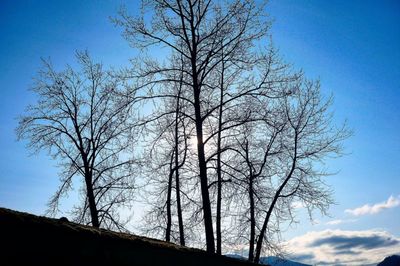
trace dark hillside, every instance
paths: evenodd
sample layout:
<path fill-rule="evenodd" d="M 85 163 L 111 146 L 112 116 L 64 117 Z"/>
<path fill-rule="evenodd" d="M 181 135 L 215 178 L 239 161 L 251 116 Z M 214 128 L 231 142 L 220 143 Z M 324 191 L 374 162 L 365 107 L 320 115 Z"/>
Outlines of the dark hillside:
<path fill-rule="evenodd" d="M 376 266 L 399 266 L 400 264 L 400 255 L 394 255 L 387 257 L 381 262 Z"/>
<path fill-rule="evenodd" d="M 47 218 L 0 208 L 0 234 L 1 238 L 0 265 L 119 265 L 194 265 L 245 266 L 256 265 L 247 262 L 207 253 L 197 249 L 187 248 L 153 239 L 109 231 L 80 225 L 63 220 Z"/>

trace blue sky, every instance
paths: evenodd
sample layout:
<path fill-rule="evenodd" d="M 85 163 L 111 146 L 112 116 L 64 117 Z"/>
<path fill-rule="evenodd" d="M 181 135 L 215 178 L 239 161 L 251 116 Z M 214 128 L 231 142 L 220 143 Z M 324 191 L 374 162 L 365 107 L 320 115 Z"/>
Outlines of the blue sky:
<path fill-rule="evenodd" d="M 313 224 L 307 222 L 303 209 L 299 209 L 300 224 L 289 229 L 284 235 L 285 240 L 338 235 L 353 236 L 388 236 L 400 241 L 400 133 L 400 1 L 365 1 L 271 0 L 268 6 L 270 16 L 275 20 L 271 31 L 274 42 L 285 59 L 296 67 L 303 69 L 309 78 L 320 78 L 325 96 L 333 93 L 335 100 L 333 107 L 338 124 L 346 118 L 355 135 L 344 143 L 348 156 L 327 162 L 328 168 L 339 173 L 326 179 L 334 190 L 337 205 L 331 207 L 330 217 L 315 217 L 317 221 Z M 30 157 L 24 142 L 16 142 L 15 129 L 18 115 L 22 114 L 27 104 L 34 102 L 34 95 L 28 90 L 40 65 L 40 57 L 51 58 L 56 67 L 74 63 L 74 50 L 88 49 L 93 56 L 108 65 L 125 65 L 136 53 L 120 35 L 120 30 L 110 23 L 109 16 L 114 16 L 123 1 L 104 0 L 100 1 L 64 1 L 2 0 L 0 6 L 0 206 L 43 215 L 47 201 L 58 185 L 56 165 L 44 153 Z M 127 6 L 134 7 L 134 1 Z M 313 253 L 315 260 L 320 257 Z"/>

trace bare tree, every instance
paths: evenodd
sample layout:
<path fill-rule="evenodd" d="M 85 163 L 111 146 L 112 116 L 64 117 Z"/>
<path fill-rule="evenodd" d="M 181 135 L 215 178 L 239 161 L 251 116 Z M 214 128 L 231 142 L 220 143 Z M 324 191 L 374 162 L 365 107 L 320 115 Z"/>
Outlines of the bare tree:
<path fill-rule="evenodd" d="M 249 95 L 245 97 L 240 107 L 243 113 L 247 113 L 245 122 L 237 127 L 233 128 L 234 132 L 230 133 L 232 140 L 227 152 L 232 154 L 233 160 L 223 163 L 229 172 L 237 192 L 231 196 L 235 198 L 234 203 L 237 214 L 233 219 L 238 220 L 237 229 L 240 243 L 243 238 L 249 245 L 249 260 L 253 262 L 257 228 L 257 223 L 263 207 L 259 205 L 263 199 L 270 184 L 264 181 L 276 166 L 276 156 L 281 153 L 281 148 L 277 141 L 285 126 L 285 121 L 281 119 L 281 110 L 274 104 L 278 99 L 287 95 L 285 88 L 282 93 L 275 93 L 276 97 L 267 99 L 253 98 Z M 271 97 L 275 94 L 271 93 Z"/>
<path fill-rule="evenodd" d="M 141 17 L 130 17 L 124 9 L 115 21 L 125 29 L 124 36 L 135 47 L 142 49 L 157 47 L 168 56 L 168 62 L 163 62 L 145 57 L 138 59 L 130 75 L 137 83 L 137 88 L 147 88 L 141 99 L 169 99 L 184 106 L 184 110 L 170 110 L 159 115 L 157 119 L 172 113 L 185 117 L 194 128 L 196 140 L 196 166 L 191 169 L 197 171 L 202 218 L 207 251 L 222 253 L 222 207 L 225 202 L 228 210 L 233 198 L 238 199 L 244 208 L 249 224 L 248 242 L 250 251 L 249 260 L 258 261 L 263 245 L 273 247 L 272 235 L 279 233 L 279 223 L 293 219 L 291 203 L 295 200 L 302 200 L 309 209 L 317 208 L 324 212 L 331 201 L 329 192 L 320 180 L 323 173 L 315 166 L 327 156 L 340 154 L 340 142 L 348 136 L 347 129 L 333 129 L 326 106 L 319 94 L 319 84 L 305 81 L 302 73 L 291 73 L 291 68 L 280 60 L 273 48 L 260 52 L 256 47 L 261 39 L 265 40 L 269 24 L 265 18 L 264 5 L 251 0 L 217 1 L 207 0 L 143 0 Z M 198 217 L 198 195 L 196 189 L 189 189 L 184 192 L 195 208 L 191 217 Z M 169 169 L 169 200 L 172 194 L 173 150 L 168 155 Z M 164 90 L 179 83 L 182 89 L 179 94 Z M 239 200 L 232 191 L 244 192 Z M 170 122 L 163 130 L 178 124 Z M 192 174 L 188 172 L 184 173 L 185 178 Z M 243 136 L 240 129 L 246 129 Z M 178 64 L 174 57 L 180 58 Z M 193 161 L 189 157 L 186 163 Z M 167 228 L 170 223 L 167 218 Z"/>
<path fill-rule="evenodd" d="M 173 132 L 172 136 L 173 140 L 172 144 L 172 148 L 170 151 L 170 159 L 168 179 L 167 200 L 166 202 L 167 214 L 166 241 L 169 243 L 170 239 L 172 220 L 171 208 L 172 202 L 172 188 L 175 187 L 176 210 L 176 214 L 178 218 L 179 239 L 179 243 L 183 246 L 185 245 L 185 241 L 182 210 L 181 201 L 180 174 L 179 176 L 180 170 L 183 166 L 186 160 L 188 149 L 187 137 L 186 135 L 184 118 L 182 118 L 180 113 L 181 109 L 180 103 L 181 83 L 179 87 L 175 104 L 176 105 L 175 110 L 173 126 Z M 170 127 L 167 124 L 166 128 Z M 181 127 L 184 130 L 180 130 Z M 173 178 L 175 175 L 175 180 Z"/>
<path fill-rule="evenodd" d="M 161 106 L 142 119 L 146 126 L 149 140 L 145 154 L 148 159 L 147 168 L 150 170 L 148 183 L 153 187 L 143 196 L 148 197 L 150 195 L 153 206 L 147 214 L 150 219 L 147 219 L 148 223 L 142 228 L 146 234 L 157 235 L 155 231 L 164 231 L 164 238 L 167 242 L 171 242 L 172 231 L 174 226 L 173 221 L 176 215 L 177 221 L 179 243 L 185 246 L 185 238 L 183 220 L 181 197 L 181 185 L 180 174 L 186 160 L 188 149 L 188 135 L 186 127 L 188 123 L 184 113 L 184 107 L 180 99 L 182 91 L 182 82 L 178 82 L 172 86 L 167 86 L 163 89 L 170 95 L 176 95 L 176 97 L 167 97 L 156 103 Z"/>
<path fill-rule="evenodd" d="M 180 82 L 179 85 L 178 93 L 176 101 L 175 122 L 174 142 L 175 146 L 174 148 L 175 160 L 175 165 L 174 169 L 175 173 L 175 186 L 177 206 L 177 214 L 178 218 L 179 232 L 180 244 L 185 247 L 185 237 L 184 230 L 182 209 L 181 198 L 181 186 L 180 182 L 179 169 L 182 168 L 186 160 L 187 153 L 188 147 L 187 140 L 184 123 L 184 119 L 179 116 L 181 112 L 180 100 L 180 96 L 182 89 L 182 82 Z M 184 152 L 183 153 L 182 159 L 180 162 L 179 153 L 179 146 L 181 146 L 181 142 L 179 136 L 179 127 L 181 118 L 183 121 L 182 127 L 183 129 L 183 141 L 184 145 L 183 148 Z"/>
<path fill-rule="evenodd" d="M 284 96 L 289 93 L 284 86 L 296 79 L 297 75 L 289 73 L 287 65 L 283 64 L 278 57 L 275 48 L 267 49 L 266 55 L 262 52 L 253 55 L 251 61 L 239 65 L 230 58 L 225 58 L 222 50 L 220 54 L 223 58 L 218 68 L 213 73 L 218 94 L 212 95 L 215 99 L 208 109 L 209 113 L 206 120 L 208 135 L 204 142 L 208 147 L 208 153 L 206 161 L 209 169 L 215 170 L 216 177 L 211 180 L 209 187 L 216 186 L 216 227 L 217 253 L 221 254 L 222 246 L 222 214 L 221 206 L 225 205 L 225 209 L 229 209 L 230 197 L 235 196 L 230 194 L 223 191 L 223 184 L 231 183 L 237 187 L 237 182 L 231 182 L 238 179 L 237 163 L 242 163 L 235 160 L 229 161 L 233 153 L 238 153 L 236 139 L 244 128 L 248 128 L 252 124 L 256 125 L 261 124 L 274 123 L 273 116 L 269 114 L 269 102 Z M 255 137 L 249 134 L 248 139 Z M 257 154 L 263 159 L 263 154 Z M 222 178 L 223 174 L 228 178 Z M 244 167 L 239 167 L 242 171 Z M 221 197 L 225 193 L 225 198 Z M 223 200 L 227 203 L 222 204 Z"/>
<path fill-rule="evenodd" d="M 262 19 L 262 9 L 252 1 L 234 1 L 225 5 L 208 0 L 190 1 L 156 0 L 152 1 L 143 1 L 143 16 L 138 18 L 132 18 L 125 12 L 121 12 L 121 18 L 115 21 L 125 28 L 125 36 L 134 46 L 142 48 L 157 44 L 166 46 L 182 56 L 187 62 L 188 68 L 184 68 L 184 80 L 188 88 L 192 90 L 190 100 L 194 113 L 194 120 L 196 131 L 198 160 L 204 224 L 208 252 L 215 252 L 215 248 L 210 198 L 208 189 L 209 185 L 204 144 L 204 122 L 213 110 L 207 110 L 206 99 L 214 89 L 208 83 L 208 78 L 221 61 L 220 53 L 222 49 L 226 57 L 237 58 L 237 62 L 246 61 L 248 52 L 254 41 L 263 36 L 268 26 Z M 163 73 L 177 70 L 172 67 L 156 67 L 148 65 L 153 70 L 146 73 Z M 144 17 L 149 12 L 152 16 L 151 24 L 148 24 Z M 219 40 L 223 40 L 222 46 Z"/>
<path fill-rule="evenodd" d="M 331 120 L 332 114 L 328 111 L 332 99 L 324 100 L 320 94 L 320 87 L 319 82 L 307 81 L 300 75 L 291 90 L 291 94 L 279 99 L 279 107 L 284 127 L 279 130 L 278 140 L 279 148 L 276 153 L 277 157 L 275 169 L 267 174 L 271 193 L 268 197 L 268 207 L 264 217 L 261 221 L 261 226 L 257 238 L 257 242 L 255 251 L 254 262 L 258 262 L 260 257 L 264 241 L 268 241 L 267 229 L 272 219 L 272 215 L 275 213 L 278 225 L 288 219 L 292 219 L 292 205 L 295 199 L 300 201 L 308 208 L 310 215 L 313 209 L 318 209 L 325 214 L 327 209 L 332 202 L 331 192 L 320 178 L 327 174 L 321 167 L 320 163 L 324 162 L 327 158 L 341 155 L 342 149 L 341 142 L 352 134 L 345 125 L 336 129 Z"/>
<path fill-rule="evenodd" d="M 328 157 L 341 155 L 341 142 L 351 134 L 346 127 L 336 128 L 332 125 L 331 116 L 328 109 L 331 100 L 324 101 L 320 94 L 319 82 L 305 81 L 302 73 L 289 74 L 290 67 L 280 64 L 268 64 L 267 81 L 271 89 L 269 97 L 255 97 L 251 94 L 247 94 L 241 97 L 242 102 L 239 106 L 239 110 L 244 116 L 244 123 L 231 127 L 228 136 L 230 143 L 226 148 L 225 153 L 233 153 L 233 160 L 222 162 L 225 168 L 224 172 L 229 174 L 237 193 L 231 195 L 237 213 L 232 213 L 232 219 L 239 221 L 235 225 L 240 237 L 249 243 L 249 260 L 258 262 L 262 248 L 274 252 L 279 252 L 277 243 L 274 243 L 274 236 L 280 237 L 280 225 L 287 221 L 294 221 L 293 201 L 301 201 L 308 209 L 311 216 L 313 209 L 318 209 L 324 214 L 332 202 L 331 193 L 321 179 L 326 173 L 320 169 L 321 163 Z M 275 70 L 283 70 L 281 74 Z"/>
<path fill-rule="evenodd" d="M 264 188 L 262 182 L 268 167 L 273 165 L 272 157 L 280 153 L 280 147 L 274 144 L 280 132 L 283 130 L 284 126 L 280 121 L 273 120 L 271 118 L 265 122 L 269 124 L 269 127 L 261 127 L 263 130 L 263 134 L 259 131 L 252 134 L 248 130 L 244 130 L 243 142 L 239 143 L 240 148 L 237 152 L 242 158 L 245 163 L 245 168 L 247 172 L 244 179 L 249 203 L 248 208 L 250 228 L 249 237 L 249 255 L 248 257 L 249 261 L 253 261 L 254 257 L 254 248 L 256 237 L 257 218 L 259 210 L 257 206 L 262 198 L 262 191 Z M 250 124 L 246 124 L 246 127 L 253 126 Z M 260 127 L 258 124 L 256 127 Z"/>
<path fill-rule="evenodd" d="M 29 147 L 35 151 L 48 150 L 52 157 L 59 161 L 62 171 L 60 175 L 61 186 L 49 202 L 49 213 L 54 214 L 58 209 L 60 199 L 72 188 L 74 176 L 84 182 L 82 202 L 77 206 L 75 220 L 83 223 L 87 222 L 96 227 L 104 227 L 122 230 L 124 225 L 118 211 L 120 207 L 128 207 L 132 203 L 134 184 L 134 178 L 132 170 L 135 164 L 133 157 L 134 152 L 135 130 L 133 123 L 135 117 L 131 99 L 120 95 L 123 82 L 103 69 L 101 64 L 94 63 L 90 58 L 87 52 L 79 52 L 76 56 L 81 68 L 77 71 L 68 66 L 64 71 L 57 72 L 49 61 L 44 61 L 44 67 L 39 73 L 33 89 L 38 98 L 37 103 L 28 107 L 26 114 L 20 117 L 17 133 L 19 139 L 29 139 Z"/>

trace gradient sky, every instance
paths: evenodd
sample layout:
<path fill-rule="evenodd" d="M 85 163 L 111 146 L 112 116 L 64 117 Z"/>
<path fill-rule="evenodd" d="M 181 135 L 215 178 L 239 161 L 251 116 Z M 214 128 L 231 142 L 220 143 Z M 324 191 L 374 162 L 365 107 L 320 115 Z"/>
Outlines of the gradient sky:
<path fill-rule="evenodd" d="M 395 0 L 377 1 L 270 0 L 267 11 L 275 21 L 271 31 L 275 45 L 279 48 L 285 60 L 304 70 L 309 78 L 320 78 L 324 95 L 333 94 L 335 99 L 333 107 L 337 124 L 347 119 L 349 125 L 354 131 L 354 136 L 344 143 L 348 155 L 339 159 L 328 161 L 326 167 L 339 173 L 326 179 L 334 190 L 337 204 L 330 209 L 330 217 L 316 216 L 313 224 L 308 221 L 303 209 L 299 208 L 299 224 L 289 229 L 284 235 L 289 245 L 298 242 L 311 244 L 300 249 L 292 248 L 293 256 L 305 262 L 328 262 L 334 259 L 350 264 L 350 258 L 361 258 L 355 264 L 361 264 L 381 259 L 381 255 L 400 251 L 400 155 L 400 2 Z M 16 142 L 15 130 L 18 115 L 22 114 L 27 104 L 34 102 L 34 95 L 28 90 L 40 65 L 40 57 L 51 58 L 56 67 L 74 63 L 74 51 L 88 49 L 95 59 L 101 60 L 105 65 L 119 66 L 128 64 L 128 59 L 134 57 L 136 53 L 120 35 L 121 30 L 110 23 L 109 17 L 114 16 L 123 1 L 108 0 L 90 1 L 71 0 L 65 1 L 1 0 L 0 5 L 0 206 L 42 215 L 46 208 L 46 203 L 58 185 L 56 164 L 44 153 L 30 156 L 24 142 Z M 338 239 L 354 240 L 349 248 L 354 254 L 349 258 L 339 251 L 342 244 Z M 361 238 L 366 242 L 374 240 L 379 246 L 356 245 Z M 127 4 L 131 13 L 135 12 L 135 0 Z M 69 203 L 68 199 L 63 208 L 68 209 Z M 326 246 L 332 253 L 322 251 Z M 362 255 L 370 259 L 362 262 Z M 383 240 L 392 239 L 392 243 Z"/>

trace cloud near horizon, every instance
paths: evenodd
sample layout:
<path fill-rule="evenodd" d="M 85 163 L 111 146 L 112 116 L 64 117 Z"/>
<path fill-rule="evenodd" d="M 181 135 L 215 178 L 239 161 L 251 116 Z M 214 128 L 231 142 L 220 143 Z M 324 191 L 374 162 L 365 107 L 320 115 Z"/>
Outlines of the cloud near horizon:
<path fill-rule="evenodd" d="M 339 219 L 335 220 L 329 221 L 325 224 L 328 225 L 336 225 L 348 223 L 353 223 L 357 221 L 357 219 L 349 219 L 341 220 L 343 219 Z"/>
<path fill-rule="evenodd" d="M 386 209 L 393 208 L 399 206 L 400 206 L 400 196 L 395 197 L 391 196 L 390 196 L 387 201 L 379 203 L 372 205 L 366 204 L 360 207 L 353 209 L 346 209 L 345 212 L 355 216 L 360 216 L 370 214 L 376 214 Z"/>
<path fill-rule="evenodd" d="M 314 231 L 287 241 L 285 244 L 291 255 L 289 257 L 303 263 L 322 265 L 367 265 L 376 263 L 381 261 L 386 257 L 395 254 L 399 254 L 400 250 L 400 239 L 387 232 L 378 230 L 353 231 L 335 230 L 326 230 L 322 231 Z"/>

